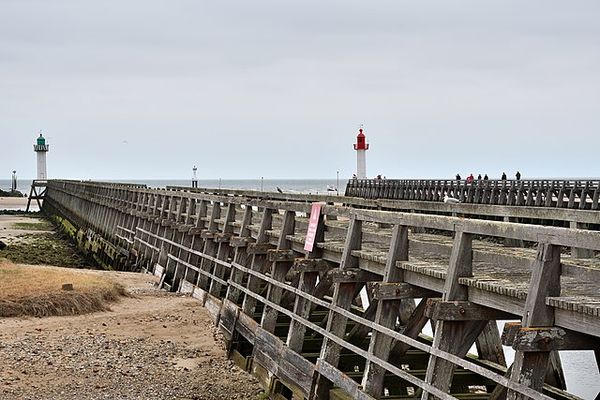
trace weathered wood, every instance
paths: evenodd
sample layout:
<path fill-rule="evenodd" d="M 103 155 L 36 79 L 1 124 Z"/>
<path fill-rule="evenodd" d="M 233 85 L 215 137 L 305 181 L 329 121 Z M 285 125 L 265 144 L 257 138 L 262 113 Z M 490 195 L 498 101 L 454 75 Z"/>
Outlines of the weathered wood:
<path fill-rule="evenodd" d="M 433 297 L 436 293 L 430 290 L 406 283 L 402 282 L 393 283 L 389 282 L 377 282 L 373 284 L 373 298 L 376 300 L 397 300 Z"/>
<path fill-rule="evenodd" d="M 269 243 L 251 243 L 247 245 L 247 250 L 248 254 L 257 255 L 267 255 L 269 251 L 273 248 L 271 244 Z"/>
<path fill-rule="evenodd" d="M 266 254 L 269 246 L 268 241 L 267 231 L 271 229 L 272 225 L 272 218 L 274 210 L 270 208 L 265 208 L 262 214 L 261 223 L 256 242 L 256 244 L 253 244 L 254 250 L 258 246 L 265 249 L 264 252 L 256 253 L 252 253 L 248 247 L 247 252 L 252 255 L 251 269 L 255 271 L 264 272 L 268 269 L 269 265 L 266 260 Z M 243 300 L 242 309 L 245 314 L 253 315 L 256 305 L 256 299 L 246 293 Z M 258 289 L 260 284 L 260 280 L 252 275 L 248 277 L 246 288 L 252 292 L 256 292 Z"/>
<path fill-rule="evenodd" d="M 557 327 L 522 327 L 521 324 L 515 323 L 516 324 L 506 325 L 502 338 L 502 345 L 511 346 L 516 350 L 524 352 L 566 350 L 584 350 L 592 348 L 600 348 L 600 339 L 595 337 Z"/>
<path fill-rule="evenodd" d="M 366 385 L 358 385 L 364 365 L 363 383 L 385 377 L 390 396 L 407 396 L 405 386 L 438 398 L 451 399 L 446 390 L 448 377 L 428 377 L 427 357 L 443 371 L 444 362 L 469 370 L 456 372 L 454 391 L 466 392 L 468 386 L 504 387 L 523 396 L 541 400 L 545 396 L 497 373 L 503 369 L 488 362 L 503 364 L 497 328 L 492 318 L 521 316 L 530 319 L 529 310 L 551 309 L 554 319 L 552 324 L 522 328 L 529 331 L 517 349 L 520 353 L 548 353 L 546 382 L 561 386 L 560 366 L 550 349 L 597 346 L 589 336 L 600 337 L 600 308 L 597 304 L 596 260 L 577 260 L 567 255 L 563 261 L 563 287 L 552 295 L 545 293 L 534 301 L 528 284 L 531 268 L 523 262 L 532 254 L 529 249 L 501 249 L 485 236 L 542 242 L 555 246 L 597 249 L 600 235 L 592 230 L 600 221 L 583 200 L 599 191 L 577 182 L 565 182 L 563 196 L 557 195 L 559 185 L 549 197 L 539 191 L 540 182 L 499 184 L 495 188 L 487 183 L 448 185 L 445 193 L 471 201 L 488 202 L 505 197 L 507 206 L 501 208 L 480 204 L 445 205 L 435 188 L 414 183 L 402 188 L 383 182 L 369 188 L 369 195 L 410 192 L 414 201 L 401 202 L 355 199 L 345 207 L 346 198 L 328 201 L 319 217 L 328 221 L 317 226 L 321 232 L 311 253 L 304 272 L 281 273 L 274 264 L 291 265 L 293 254 L 302 254 L 303 233 L 288 235 L 280 229 L 283 211 L 294 213 L 303 229 L 312 198 L 288 195 L 277 200 L 266 194 L 144 189 L 138 192 L 119 187 L 105 189 L 93 183 L 64 182 L 61 188 L 51 182 L 49 202 L 84 205 L 75 207 L 77 222 L 110 238 L 104 254 L 111 259 L 135 250 L 138 255 L 137 265 L 144 267 L 158 263 L 165 266 L 164 287 L 189 293 L 205 302 L 213 320 L 220 320 L 226 339 L 233 337 L 228 329 L 232 324 L 246 356 L 253 343 L 256 351 L 248 360 L 275 389 L 285 384 L 296 398 L 308 397 L 311 366 L 302 362 L 317 359 L 321 337 L 327 350 L 340 349 L 338 363 L 314 380 L 342 386 L 355 397 L 366 394 Z M 386 256 L 386 248 L 397 224 L 411 232 L 411 261 L 395 263 L 396 278 L 386 278 L 390 252 Z M 211 218 L 219 208 L 245 210 L 243 220 L 254 210 L 273 209 L 273 222 L 258 228 L 252 222 Z M 477 237 L 476 253 L 457 253 L 456 241 L 451 254 L 448 239 L 437 230 Z M 248 255 L 245 247 L 231 246 L 237 241 L 244 245 L 255 241 L 267 248 L 281 250 L 270 261 L 266 253 Z M 338 287 L 355 283 L 348 309 L 335 304 Z M 433 347 L 418 336 L 430 315 L 439 320 L 435 326 Z M 415 309 L 412 296 L 429 298 L 443 292 L 443 302 L 425 313 L 426 301 L 421 301 Z M 220 304 L 221 296 L 248 308 L 234 321 L 228 305 Z M 579 209 L 544 211 L 542 205 L 553 204 L 556 198 Z M 266 329 L 260 330 L 252 301 L 264 304 L 263 319 Z M 480 361 L 460 357 L 475 340 Z M 545 339 L 566 327 L 578 333 L 566 339 Z M 563 226 L 567 219 L 591 225 L 568 228 L 535 225 L 556 223 Z M 383 282 L 368 285 L 367 296 L 356 298 L 361 285 L 378 278 Z M 201 277 L 208 280 L 210 293 L 190 285 Z M 254 339 L 268 330 L 288 338 L 288 348 L 274 335 Z M 212 205 L 211 217 L 200 216 L 201 203 Z M 355 236 L 355 244 L 341 248 L 339 238 Z M 340 337 L 335 316 L 346 318 L 344 333 Z M 334 279 L 341 263 L 344 268 L 341 274 L 351 279 Z M 497 221 L 502 216 L 519 219 L 521 223 Z M 473 276 L 459 266 L 474 263 Z M 568 397 L 546 386 L 547 392 L 558 398 Z M 204 239 L 194 231 L 204 228 L 208 234 Z M 228 285 L 227 295 L 215 288 L 219 285 Z M 215 255 L 205 243 L 214 243 L 217 247 Z M 462 218 L 442 216 L 438 213 L 455 213 Z M 289 241 L 290 248 L 280 247 L 281 240 Z M 367 378 L 377 367 L 383 373 Z M 86 232 L 77 232 L 78 241 L 85 238 Z M 435 341 L 455 343 L 447 348 Z M 413 212 L 385 212 L 376 208 Z M 293 383 L 304 379 L 303 389 Z M 484 306 L 505 312 L 489 312 Z M 489 220 L 466 219 L 490 216 Z M 415 234 L 421 228 L 435 229 Z M 290 328 L 280 322 L 291 320 Z M 450 268 L 444 265 L 450 256 Z M 98 223 L 87 215 L 100 218 Z"/>
<path fill-rule="evenodd" d="M 350 283 L 354 282 L 358 283 L 373 282 L 378 282 L 382 279 L 381 275 L 376 274 L 363 270 L 356 268 L 349 268 L 347 269 L 334 269 L 329 272 L 331 275 L 334 283 Z"/>
<path fill-rule="evenodd" d="M 503 320 L 513 318 L 512 314 L 499 310 L 483 306 L 467 301 L 443 301 L 432 299 L 428 299 L 425 315 L 429 318 L 436 321 L 457 321 L 480 320 Z"/>
<path fill-rule="evenodd" d="M 318 258 L 313 259 L 309 258 L 295 258 L 292 270 L 298 272 L 326 272 L 334 267 L 332 264 L 325 260 Z"/>
<path fill-rule="evenodd" d="M 288 250 L 270 249 L 272 250 L 268 250 L 267 254 L 269 263 L 270 262 L 287 262 L 294 261 L 295 257 L 295 252 L 292 250 Z"/>
<path fill-rule="evenodd" d="M 340 263 L 340 269 L 358 268 L 358 260 L 356 256 L 352 255 L 352 252 L 361 248 L 362 236 L 362 220 L 355 215 L 353 215 L 350 221 L 346 240 Z"/>
<path fill-rule="evenodd" d="M 295 224 L 295 214 L 290 211 L 286 211 L 284 215 L 281 231 L 281 239 L 278 244 L 277 252 L 284 252 L 289 251 L 290 244 L 286 237 L 294 234 Z M 277 281 L 284 282 L 287 274 L 292 265 L 293 257 L 292 253 L 292 257 L 285 260 L 271 260 L 272 264 L 271 271 L 271 277 Z M 271 333 L 275 330 L 278 315 L 278 311 L 266 305 L 262 317 L 261 325 L 264 330 Z M 277 304 L 281 302 L 283 294 L 283 288 L 269 284 L 268 286 L 267 299 Z M 269 255 L 277 254 L 270 250 Z"/>
<path fill-rule="evenodd" d="M 468 300 L 468 290 L 459 283 L 459 278 L 472 276 L 472 236 L 460 230 L 456 230 L 453 248 L 444 288 L 443 301 L 455 301 Z M 463 357 L 486 325 L 488 321 L 447 321 L 441 320 L 436 322 L 435 334 L 432 347 L 458 356 Z M 446 393 L 450 388 L 455 367 L 453 363 L 443 358 L 432 356 L 429 360 L 425 381 Z M 433 399 L 432 395 L 424 392 L 422 399 Z"/>
<path fill-rule="evenodd" d="M 357 283 L 339 283 L 334 286 L 333 304 L 343 309 L 350 309 L 357 289 Z M 320 359 L 330 364 L 336 368 L 340 359 L 341 346 L 337 343 L 325 338 L 321 350 Z M 342 338 L 345 334 L 347 322 L 347 317 L 343 315 L 330 311 L 326 330 L 336 336 Z M 315 379 L 315 384 L 311 394 L 310 399 L 326 399 L 332 386 L 332 382 L 322 375 L 318 375 Z"/>
<path fill-rule="evenodd" d="M 392 237 L 386 263 L 383 279 L 384 284 L 390 284 L 401 283 L 403 276 L 403 272 L 395 266 L 398 261 L 408 260 L 409 249 L 408 232 L 408 227 L 399 225 L 396 225 L 393 229 Z M 383 385 L 385 370 L 379 365 L 367 361 L 363 378 L 362 384 L 366 393 L 378 399 L 383 393 Z M 401 301 L 394 299 L 389 299 L 381 298 L 378 302 L 374 323 L 393 329 L 400 312 Z M 392 347 L 392 338 L 373 330 L 368 352 L 375 356 L 387 361 L 389 357 Z M 398 291 L 399 287 L 395 287 L 394 295 L 402 294 L 402 290 Z"/>
<path fill-rule="evenodd" d="M 554 323 L 553 309 L 544 304 L 547 297 L 560 295 L 560 274 L 561 270 L 560 253 L 560 247 L 549 244 L 540 243 L 538 247 L 538 253 L 533 265 L 533 270 L 521 325 L 526 328 L 533 327 L 551 327 Z M 545 380 L 550 353 L 546 351 L 532 352 L 516 351 L 511 376 L 511 380 L 524 384 L 540 392 Z M 511 400 L 525 398 L 521 395 L 509 389 L 507 398 Z"/>
<path fill-rule="evenodd" d="M 482 360 L 486 360 L 502 366 L 506 366 L 506 360 L 496 320 L 490 320 L 479 335 L 475 342 L 478 356 Z"/>

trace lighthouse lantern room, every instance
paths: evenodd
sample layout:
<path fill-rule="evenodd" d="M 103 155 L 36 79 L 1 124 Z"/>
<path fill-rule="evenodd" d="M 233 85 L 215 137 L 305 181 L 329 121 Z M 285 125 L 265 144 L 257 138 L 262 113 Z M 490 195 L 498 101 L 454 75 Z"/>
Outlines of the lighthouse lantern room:
<path fill-rule="evenodd" d="M 356 142 L 353 146 L 357 153 L 357 164 L 356 175 L 358 179 L 366 179 L 366 152 L 369 148 L 369 145 L 366 141 L 366 136 L 364 135 L 362 127 L 360 127 Z"/>
<path fill-rule="evenodd" d="M 47 180 L 46 158 L 46 154 L 49 150 L 49 146 L 46 142 L 44 138 L 41 133 L 38 138 L 36 144 L 34 144 L 34 150 L 37 155 L 37 180 Z"/>

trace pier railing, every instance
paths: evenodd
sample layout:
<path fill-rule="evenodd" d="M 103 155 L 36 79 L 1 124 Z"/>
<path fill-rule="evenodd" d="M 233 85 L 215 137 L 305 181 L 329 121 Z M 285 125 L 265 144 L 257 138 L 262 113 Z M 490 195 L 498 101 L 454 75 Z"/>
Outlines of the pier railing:
<path fill-rule="evenodd" d="M 414 180 L 370 179 L 362 180 L 354 179 L 347 182 L 345 196 L 359 197 L 371 199 L 417 200 L 426 201 L 442 201 L 445 195 L 465 203 L 517 206 L 551 207 L 560 208 L 598 210 L 600 197 L 600 180 L 475 180 L 469 183 L 465 180 Z"/>
<path fill-rule="evenodd" d="M 160 276 L 163 288 L 191 294 L 205 306 L 226 337 L 232 358 L 259 377 L 263 384 L 284 398 L 355 399 L 399 398 L 484 399 L 501 398 L 574 399 L 566 390 L 559 350 L 593 350 L 600 358 L 600 271 L 597 253 L 600 249 L 600 232 L 589 230 L 359 208 L 324 202 L 314 219 L 315 247 L 305 251 L 306 234 L 314 208 L 310 202 L 275 199 L 281 194 L 247 196 L 243 193 L 203 190 L 165 190 L 81 182 L 49 181 L 46 205 L 88 229 L 99 233 L 121 253 L 135 254 L 137 264 Z M 501 244 L 508 240 L 536 243 L 534 248 L 508 248 Z M 516 353 L 514 364 L 507 365 L 502 344 L 512 346 Z M 588 259 L 577 258 L 563 251 L 572 247 L 588 250 Z M 496 321 L 514 321 L 505 325 L 501 338 Z M 429 323 L 433 328 L 429 338 L 424 329 Z"/>

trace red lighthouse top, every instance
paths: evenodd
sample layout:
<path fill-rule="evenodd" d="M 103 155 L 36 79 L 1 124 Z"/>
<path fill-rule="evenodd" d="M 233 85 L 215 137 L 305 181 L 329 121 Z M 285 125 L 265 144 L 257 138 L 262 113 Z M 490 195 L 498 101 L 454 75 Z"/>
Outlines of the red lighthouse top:
<path fill-rule="evenodd" d="M 354 149 L 357 150 L 368 150 L 370 145 L 366 143 L 366 138 L 363 132 L 362 128 L 359 129 L 359 133 L 357 136 L 357 143 L 354 144 Z"/>

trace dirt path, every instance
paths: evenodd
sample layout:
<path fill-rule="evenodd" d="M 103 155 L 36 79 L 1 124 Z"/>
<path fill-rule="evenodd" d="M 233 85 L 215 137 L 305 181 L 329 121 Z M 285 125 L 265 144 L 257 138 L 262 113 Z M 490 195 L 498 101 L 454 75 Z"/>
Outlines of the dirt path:
<path fill-rule="evenodd" d="M 0 399 L 257 399 L 261 390 L 255 379 L 237 368 L 226 358 L 217 332 L 204 309 L 193 299 L 153 290 L 154 277 L 137 274 L 90 271 L 116 277 L 137 297 L 125 299 L 111 306 L 112 311 L 72 317 L 28 318 L 0 319 Z"/>

